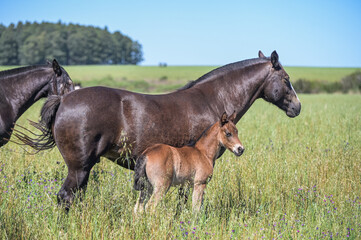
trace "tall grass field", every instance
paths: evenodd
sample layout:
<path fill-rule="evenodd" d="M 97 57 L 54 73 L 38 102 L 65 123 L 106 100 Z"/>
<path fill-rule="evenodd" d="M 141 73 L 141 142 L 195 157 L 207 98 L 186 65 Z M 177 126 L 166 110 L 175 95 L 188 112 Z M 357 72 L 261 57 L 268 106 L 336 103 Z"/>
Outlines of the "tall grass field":
<path fill-rule="evenodd" d="M 127 89 L 139 92 L 146 92 L 159 93 L 168 92 L 173 90 L 179 88 L 189 81 L 197 79 L 206 73 L 218 67 L 216 66 L 170 66 L 166 67 L 150 66 L 118 65 L 86 65 L 84 66 L 65 66 L 65 70 L 69 73 L 74 82 L 79 83 L 84 87 L 95 86 L 107 86 Z M 285 67 L 285 69 L 290 76 L 292 82 L 301 79 L 312 81 L 331 82 L 331 83 L 340 81 L 344 77 L 357 71 L 361 71 L 361 68 L 330 68 L 308 67 Z M 15 67 L 4 66 L 0 66 L 0 71 Z"/>
<path fill-rule="evenodd" d="M 316 95 L 299 95 L 302 105 L 301 115 L 293 119 L 288 118 L 283 111 L 259 99 L 237 124 L 240 139 L 245 147 L 245 153 L 238 158 L 228 151 L 216 162 L 214 174 L 206 189 L 203 207 L 200 213 L 194 215 L 191 210 L 191 199 L 184 205 L 177 200 L 177 188 L 172 188 L 155 212 L 134 216 L 133 209 L 139 193 L 133 190 L 133 172 L 120 167 L 104 158 L 92 170 L 87 190 L 81 201 L 75 201 L 68 214 L 57 206 L 56 196 L 67 174 L 67 168 L 57 148 L 34 154 L 31 148 L 9 143 L 0 149 L 0 239 L 7 239 L 361 239 L 361 95 L 320 94 Z M 128 75 L 122 79 L 126 82 L 143 81 L 153 86 L 142 90 L 154 92 L 170 91 L 179 85 L 184 85 L 188 80 L 195 79 L 209 71 L 195 67 L 185 67 L 184 77 L 171 77 L 171 68 L 158 68 L 165 72 L 154 76 L 134 78 Z M 72 79 L 80 78 L 83 85 L 88 81 L 98 85 L 95 79 L 111 79 L 110 82 L 122 82 L 110 69 L 108 74 L 96 76 L 97 67 L 65 67 Z M 40 101 L 29 109 L 17 123 L 30 128 L 27 119 L 38 120 L 40 109 L 44 101 Z M 91 71 L 88 78 L 84 69 Z"/>

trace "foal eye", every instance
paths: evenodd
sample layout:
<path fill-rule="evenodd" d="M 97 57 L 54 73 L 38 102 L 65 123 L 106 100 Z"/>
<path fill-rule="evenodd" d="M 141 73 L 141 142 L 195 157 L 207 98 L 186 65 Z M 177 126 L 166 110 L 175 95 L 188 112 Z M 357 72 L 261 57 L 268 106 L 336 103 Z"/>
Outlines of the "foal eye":
<path fill-rule="evenodd" d="M 231 137 L 233 135 L 231 133 L 227 132 L 226 135 L 226 137 Z"/>

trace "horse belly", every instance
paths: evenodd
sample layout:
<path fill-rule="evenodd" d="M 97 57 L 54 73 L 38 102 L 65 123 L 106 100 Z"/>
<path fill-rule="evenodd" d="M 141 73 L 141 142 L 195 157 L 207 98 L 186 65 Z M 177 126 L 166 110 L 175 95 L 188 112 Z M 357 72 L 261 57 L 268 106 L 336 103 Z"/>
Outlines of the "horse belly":
<path fill-rule="evenodd" d="M 182 185 L 186 185 L 193 186 L 193 178 L 189 178 L 185 176 L 180 176 L 174 175 L 172 181 L 172 186 Z"/>
<path fill-rule="evenodd" d="M 179 149 L 175 151 L 173 151 L 174 164 L 173 165 L 173 173 L 174 171 L 172 185 L 181 185 L 188 184 L 192 185 L 194 180 L 195 170 L 195 169 L 189 160 L 190 160 L 188 154 L 183 154 L 184 152 L 184 147 Z"/>

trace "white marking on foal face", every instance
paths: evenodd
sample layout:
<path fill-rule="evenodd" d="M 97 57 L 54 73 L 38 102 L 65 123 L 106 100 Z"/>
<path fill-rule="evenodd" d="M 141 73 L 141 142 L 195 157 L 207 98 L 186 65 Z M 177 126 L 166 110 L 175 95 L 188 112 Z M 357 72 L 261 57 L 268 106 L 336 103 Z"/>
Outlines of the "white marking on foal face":
<path fill-rule="evenodd" d="M 236 144 L 232 149 L 233 153 L 237 155 L 238 156 L 242 155 L 244 150 L 244 147 L 240 144 Z M 241 149 L 241 153 L 240 151 Z"/>

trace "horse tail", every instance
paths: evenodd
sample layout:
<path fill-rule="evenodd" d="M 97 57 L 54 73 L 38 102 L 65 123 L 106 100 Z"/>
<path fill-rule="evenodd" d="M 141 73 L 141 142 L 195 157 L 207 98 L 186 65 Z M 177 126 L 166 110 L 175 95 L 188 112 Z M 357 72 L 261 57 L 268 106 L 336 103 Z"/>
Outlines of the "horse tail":
<path fill-rule="evenodd" d="M 52 128 L 53 123 L 55 119 L 56 113 L 58 109 L 61 102 L 62 96 L 54 95 L 49 96 L 41 110 L 41 118 L 40 122 L 34 122 L 29 119 L 30 124 L 40 131 L 40 134 L 36 134 L 32 132 L 27 129 L 24 129 L 31 133 L 35 137 L 31 137 L 21 132 L 17 131 L 15 135 L 24 145 L 28 145 L 35 149 L 35 150 L 40 151 L 49 149 L 53 148 L 56 144 L 53 137 Z"/>
<path fill-rule="evenodd" d="M 148 180 L 147 181 L 146 170 L 146 165 L 147 159 L 146 155 L 141 155 L 137 160 L 136 162 L 134 180 L 134 189 L 138 191 L 140 191 L 144 189 Z"/>

